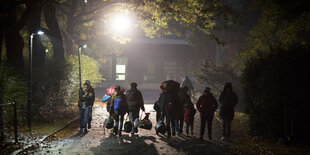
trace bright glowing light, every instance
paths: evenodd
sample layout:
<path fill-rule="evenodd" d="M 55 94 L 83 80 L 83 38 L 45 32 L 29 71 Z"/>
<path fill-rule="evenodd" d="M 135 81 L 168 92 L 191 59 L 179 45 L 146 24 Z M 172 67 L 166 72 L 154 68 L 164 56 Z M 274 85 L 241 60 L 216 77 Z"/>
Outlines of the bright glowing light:
<path fill-rule="evenodd" d="M 86 48 L 87 48 L 87 44 L 86 44 L 81 47 Z"/>
<path fill-rule="evenodd" d="M 45 34 L 44 33 L 44 32 L 40 30 L 36 33 L 39 35 Z"/>
<path fill-rule="evenodd" d="M 114 18 L 113 16 L 112 23 L 112 27 L 115 31 L 120 33 L 124 33 L 129 31 L 131 27 L 131 22 L 129 16 L 130 15 L 121 14 L 116 15 Z"/>

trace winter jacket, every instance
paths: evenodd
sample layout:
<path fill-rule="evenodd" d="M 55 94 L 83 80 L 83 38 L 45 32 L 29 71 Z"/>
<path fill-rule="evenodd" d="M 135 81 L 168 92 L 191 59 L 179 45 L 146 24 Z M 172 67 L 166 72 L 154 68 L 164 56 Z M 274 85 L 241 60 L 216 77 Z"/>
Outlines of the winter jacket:
<path fill-rule="evenodd" d="M 218 107 L 218 104 L 215 98 L 212 93 L 205 93 L 201 96 L 200 96 L 197 102 L 196 106 L 197 110 L 202 114 L 200 115 L 203 115 L 207 117 L 213 117 L 214 115 L 214 113 Z"/>
<path fill-rule="evenodd" d="M 184 122 L 192 124 L 194 120 L 194 116 L 196 112 L 196 111 L 193 104 L 191 103 L 187 104 L 184 108 Z"/>
<path fill-rule="evenodd" d="M 120 93 L 116 95 L 114 101 L 114 113 L 117 114 L 126 114 L 124 113 L 128 112 L 128 106 L 127 102 L 126 97 L 123 93 Z M 116 101 L 119 99 L 121 99 L 121 102 L 119 106 L 120 107 L 116 107 Z M 119 109 L 116 109 L 117 108 Z"/>
<path fill-rule="evenodd" d="M 177 94 L 178 96 L 179 101 L 176 106 L 177 119 L 182 119 L 183 121 L 184 117 L 184 107 L 188 104 L 192 104 L 191 99 L 190 97 L 184 89 L 180 88 Z"/>
<path fill-rule="evenodd" d="M 137 110 L 141 108 L 144 112 L 145 108 L 144 107 L 144 103 L 143 99 L 142 94 L 138 89 L 134 88 L 131 89 L 126 92 L 126 97 L 128 105 L 128 109 L 129 111 L 133 111 Z"/>
<path fill-rule="evenodd" d="M 221 105 L 220 112 L 219 114 L 221 119 L 226 120 L 233 120 L 234 116 L 234 108 L 238 102 L 238 98 L 235 92 L 231 91 L 225 91 L 227 92 L 222 91 L 220 96 L 219 101 Z"/>
<path fill-rule="evenodd" d="M 93 88 L 91 86 L 89 90 L 90 91 L 84 91 L 81 89 L 80 88 L 79 97 L 78 106 L 81 108 L 85 109 L 86 108 L 93 106 L 95 99 L 95 93 Z"/>
<path fill-rule="evenodd" d="M 171 116 L 175 116 L 176 112 L 176 107 L 178 100 L 177 94 L 175 93 L 171 93 L 165 92 L 167 93 L 161 93 L 159 98 L 158 101 L 159 103 L 160 101 L 160 110 L 162 114 Z"/>

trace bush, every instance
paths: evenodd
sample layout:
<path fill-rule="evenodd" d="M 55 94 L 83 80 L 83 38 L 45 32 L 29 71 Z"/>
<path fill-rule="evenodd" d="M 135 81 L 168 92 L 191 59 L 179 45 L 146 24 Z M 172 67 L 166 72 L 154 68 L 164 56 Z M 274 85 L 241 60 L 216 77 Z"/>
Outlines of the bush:
<path fill-rule="evenodd" d="M 246 67 L 242 76 L 245 95 L 245 102 L 250 115 L 250 134 L 260 136 L 276 140 L 280 137 L 288 136 L 292 136 L 297 140 L 304 142 L 310 137 L 310 128 L 307 124 L 310 120 L 308 113 L 309 109 L 309 85 L 310 74 L 309 59 L 310 54 L 308 50 L 297 48 L 291 48 L 291 50 L 274 49 L 269 56 L 260 56 L 247 62 Z"/>
<path fill-rule="evenodd" d="M 21 72 L 19 72 L 14 68 L 8 65 L 2 64 L 1 62 L 0 67 L 0 100 L 1 100 L 3 104 L 11 102 L 16 101 L 18 112 L 17 110 L 18 121 L 21 123 L 25 122 L 26 116 L 25 114 L 27 98 L 27 85 L 23 78 L 21 78 Z M 5 128 L 12 128 L 13 126 L 13 108 L 10 104 L 9 106 L 3 106 L 2 108 L 4 123 Z"/>
<path fill-rule="evenodd" d="M 33 88 L 33 101 L 34 105 L 33 111 L 36 120 L 47 121 L 55 121 L 54 117 L 55 118 L 59 112 L 59 107 L 62 106 L 67 105 L 71 102 L 77 102 L 78 98 L 79 82 L 78 73 L 79 75 L 78 62 L 78 57 L 73 55 L 66 58 L 65 62 L 56 62 L 47 60 L 45 66 L 34 69 Z M 86 56 L 82 56 L 82 80 L 89 79 L 92 83 L 93 87 L 95 87 L 97 83 L 101 82 L 102 76 L 99 72 L 99 66 L 96 60 Z"/>

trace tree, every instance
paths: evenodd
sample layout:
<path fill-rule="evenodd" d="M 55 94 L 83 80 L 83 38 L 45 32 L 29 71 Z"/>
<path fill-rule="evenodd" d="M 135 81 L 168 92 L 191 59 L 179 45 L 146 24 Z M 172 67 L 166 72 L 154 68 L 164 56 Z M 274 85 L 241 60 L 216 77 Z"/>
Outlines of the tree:
<path fill-rule="evenodd" d="M 247 60 L 252 57 L 257 57 L 258 55 L 262 55 L 266 56 L 269 55 L 272 48 L 280 48 L 287 49 L 293 45 L 295 46 L 297 45 L 305 48 L 309 48 L 310 38 L 310 18 L 309 4 L 304 1 L 300 0 L 296 1 L 292 0 L 285 1 L 285 2 L 277 0 L 256 0 L 254 6 L 259 12 L 259 17 L 257 25 L 250 31 L 248 38 L 248 43 L 246 47 L 239 55 L 238 63 L 240 69 L 244 68 L 244 65 Z"/>

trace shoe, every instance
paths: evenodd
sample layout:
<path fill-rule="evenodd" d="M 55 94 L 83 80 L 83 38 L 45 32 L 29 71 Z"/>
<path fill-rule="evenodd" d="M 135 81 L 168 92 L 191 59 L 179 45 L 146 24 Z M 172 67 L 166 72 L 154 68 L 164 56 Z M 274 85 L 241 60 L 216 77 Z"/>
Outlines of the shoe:
<path fill-rule="evenodd" d="M 119 135 L 120 138 L 122 135 L 122 133 L 120 131 L 118 135 Z"/>
<path fill-rule="evenodd" d="M 91 124 L 88 124 L 88 129 L 91 129 Z"/>
<path fill-rule="evenodd" d="M 131 136 L 134 136 L 136 134 L 133 132 L 131 132 Z"/>
<path fill-rule="evenodd" d="M 138 128 L 134 128 L 134 132 L 137 133 L 138 133 Z"/>
<path fill-rule="evenodd" d="M 223 137 L 222 135 L 221 140 L 224 141 L 225 139 L 224 135 Z"/>
<path fill-rule="evenodd" d="M 172 131 L 172 136 L 175 136 L 176 135 L 175 131 Z"/>
<path fill-rule="evenodd" d="M 183 132 L 183 130 L 181 128 L 180 131 L 181 135 Z"/>

